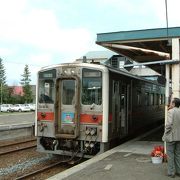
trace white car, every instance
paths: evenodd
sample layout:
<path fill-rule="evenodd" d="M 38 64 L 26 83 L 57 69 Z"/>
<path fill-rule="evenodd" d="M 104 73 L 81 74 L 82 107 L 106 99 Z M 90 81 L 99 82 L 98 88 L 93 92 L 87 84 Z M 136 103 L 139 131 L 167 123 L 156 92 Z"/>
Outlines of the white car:
<path fill-rule="evenodd" d="M 35 111 L 35 106 L 36 108 L 35 104 L 24 104 L 28 106 L 29 106 L 31 111 Z"/>
<path fill-rule="evenodd" d="M 13 105 L 11 104 L 4 104 L 0 105 L 0 111 L 3 112 L 12 112 L 13 110 Z"/>
<path fill-rule="evenodd" d="M 16 104 L 13 106 L 13 110 L 17 112 L 27 112 L 31 111 L 29 106 L 27 106 L 23 104 Z"/>

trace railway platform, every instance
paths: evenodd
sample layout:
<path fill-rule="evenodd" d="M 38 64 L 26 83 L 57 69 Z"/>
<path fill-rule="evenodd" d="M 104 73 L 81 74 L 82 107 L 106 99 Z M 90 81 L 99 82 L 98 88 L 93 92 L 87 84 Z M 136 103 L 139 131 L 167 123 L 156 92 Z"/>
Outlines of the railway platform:
<path fill-rule="evenodd" d="M 1 113 L 0 116 L 0 141 L 2 140 L 6 140 L 14 138 L 18 138 L 22 137 L 31 136 L 34 134 L 34 124 L 35 114 L 34 112 L 31 112 L 27 113 Z"/>
<path fill-rule="evenodd" d="M 154 147 L 158 145 L 164 145 L 161 140 L 161 136 L 163 132 L 163 128 L 162 127 L 148 134 L 139 137 L 125 143 L 108 151 L 82 163 L 71 168 L 48 179 L 49 180 L 58 180 L 62 179 L 67 180 L 85 180 L 83 179 L 90 180 L 101 180 L 99 179 L 107 180 L 112 179 L 114 180 L 119 179 L 125 180 L 123 179 L 130 180 L 166 180 L 170 179 L 166 174 L 166 169 L 167 163 L 156 164 L 152 164 L 150 154 Z M 180 179 L 178 176 L 173 179 Z"/>

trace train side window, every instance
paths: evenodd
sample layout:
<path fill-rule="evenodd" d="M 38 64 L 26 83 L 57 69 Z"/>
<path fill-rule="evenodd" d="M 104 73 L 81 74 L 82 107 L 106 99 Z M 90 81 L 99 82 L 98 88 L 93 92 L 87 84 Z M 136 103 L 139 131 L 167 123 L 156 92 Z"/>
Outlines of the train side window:
<path fill-rule="evenodd" d="M 149 104 L 149 93 L 145 93 L 145 100 L 144 105 L 148 106 Z"/>
<path fill-rule="evenodd" d="M 118 92 L 119 82 L 117 81 L 113 81 L 113 92 L 114 94 Z"/>
<path fill-rule="evenodd" d="M 90 105 L 94 103 L 94 104 L 99 105 L 103 104 L 102 103 L 102 72 L 98 70 L 93 70 L 84 68 L 83 70 L 82 85 L 82 97 L 81 95 L 82 104 L 86 105 Z"/>
<path fill-rule="evenodd" d="M 154 94 L 152 92 L 150 95 L 150 103 L 148 104 L 153 105 L 154 105 Z"/>
<path fill-rule="evenodd" d="M 155 104 L 157 105 L 161 104 L 160 101 L 160 96 L 161 95 L 157 94 L 156 95 L 155 103 L 156 102 Z"/>
<path fill-rule="evenodd" d="M 137 105 L 140 106 L 141 105 L 141 101 L 142 95 L 140 91 L 137 91 Z"/>
<path fill-rule="evenodd" d="M 165 104 L 165 97 L 162 93 L 161 96 L 161 104 Z"/>
<path fill-rule="evenodd" d="M 160 105 L 163 104 L 163 99 L 161 98 L 163 98 L 161 94 L 160 95 L 160 102 L 159 103 Z"/>

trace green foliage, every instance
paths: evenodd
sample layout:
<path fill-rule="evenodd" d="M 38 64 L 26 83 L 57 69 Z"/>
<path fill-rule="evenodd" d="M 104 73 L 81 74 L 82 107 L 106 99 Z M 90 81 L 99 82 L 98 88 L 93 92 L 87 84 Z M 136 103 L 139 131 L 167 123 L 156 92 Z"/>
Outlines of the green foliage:
<path fill-rule="evenodd" d="M 0 84 L 2 84 L 2 86 L 6 85 L 6 77 L 5 68 L 1 58 L 0 59 Z"/>
<path fill-rule="evenodd" d="M 22 75 L 21 75 L 22 77 L 21 82 L 20 82 L 23 88 L 24 96 L 23 95 L 24 101 L 23 103 L 28 103 L 32 102 L 33 98 L 32 96 L 32 92 L 30 84 L 31 78 L 30 80 L 31 73 L 30 73 L 28 65 L 25 65 L 24 71 Z"/>
<path fill-rule="evenodd" d="M 6 83 L 6 74 L 4 65 L 2 61 L 3 61 L 0 57 L 0 103 L 6 103 L 8 100 L 7 96 L 8 94 L 8 87 Z"/>

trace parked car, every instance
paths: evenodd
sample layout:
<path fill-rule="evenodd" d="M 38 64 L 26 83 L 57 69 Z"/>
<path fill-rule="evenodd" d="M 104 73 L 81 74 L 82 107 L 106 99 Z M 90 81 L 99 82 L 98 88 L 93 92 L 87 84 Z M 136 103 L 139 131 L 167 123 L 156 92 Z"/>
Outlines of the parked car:
<path fill-rule="evenodd" d="M 13 106 L 13 110 L 17 112 L 26 112 L 30 111 L 30 107 L 25 105 L 26 104 L 16 104 Z"/>
<path fill-rule="evenodd" d="M 12 112 L 13 110 L 13 105 L 11 104 L 2 104 L 0 107 L 0 111 L 3 112 Z"/>
<path fill-rule="evenodd" d="M 26 104 L 24 105 L 29 106 L 31 111 L 35 111 L 35 106 L 36 108 L 35 104 Z"/>

